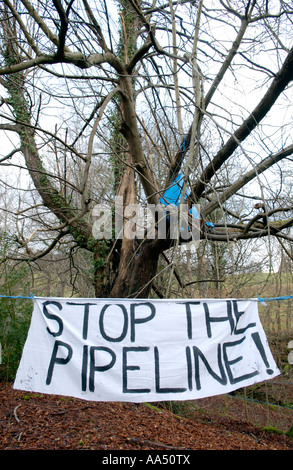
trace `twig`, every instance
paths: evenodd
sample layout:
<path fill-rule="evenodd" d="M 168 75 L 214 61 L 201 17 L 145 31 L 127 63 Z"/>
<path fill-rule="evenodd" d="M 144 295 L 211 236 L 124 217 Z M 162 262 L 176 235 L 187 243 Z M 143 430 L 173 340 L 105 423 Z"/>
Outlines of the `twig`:
<path fill-rule="evenodd" d="M 21 405 L 19 405 L 14 408 L 14 412 L 13 413 L 15 418 L 17 422 L 20 422 L 20 419 L 18 417 L 16 412 L 17 410 Z"/>
<path fill-rule="evenodd" d="M 70 408 L 68 409 L 55 412 L 50 413 L 53 415 L 60 415 L 65 414 L 69 412 L 76 411 L 85 410 L 83 409 L 91 408 L 91 406 L 89 405 L 87 405 L 82 407 Z"/>
<path fill-rule="evenodd" d="M 173 449 L 180 450 L 192 450 L 184 447 L 178 447 L 170 445 L 165 444 L 160 442 L 156 442 L 133 437 L 134 438 L 129 437 L 131 438 L 127 438 L 127 442 L 128 441 L 142 445 L 150 445 L 156 447 L 162 447 L 166 449 L 170 449 L 175 450 Z"/>

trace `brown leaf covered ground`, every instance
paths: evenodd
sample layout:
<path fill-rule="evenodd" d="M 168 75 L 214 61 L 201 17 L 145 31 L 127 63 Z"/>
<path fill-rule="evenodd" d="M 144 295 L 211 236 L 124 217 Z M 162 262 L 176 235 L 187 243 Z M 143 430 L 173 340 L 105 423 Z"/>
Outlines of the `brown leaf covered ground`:
<path fill-rule="evenodd" d="M 193 402 L 188 407 L 188 417 L 177 416 L 166 407 L 161 409 L 145 404 L 89 402 L 73 398 L 39 394 L 13 390 L 12 385 L 1 382 L 0 387 L 0 450 L 125 450 L 129 451 L 144 450 L 167 451 L 182 450 L 293 450 L 293 441 L 287 436 L 261 430 L 261 425 L 255 426 L 245 416 L 243 403 L 235 398 L 228 396 L 210 398 Z M 256 419 L 258 412 L 260 421 L 268 411 L 261 405 L 250 411 Z M 288 416 L 282 416 L 283 425 L 287 430 L 292 424 L 292 410 L 288 410 Z"/>

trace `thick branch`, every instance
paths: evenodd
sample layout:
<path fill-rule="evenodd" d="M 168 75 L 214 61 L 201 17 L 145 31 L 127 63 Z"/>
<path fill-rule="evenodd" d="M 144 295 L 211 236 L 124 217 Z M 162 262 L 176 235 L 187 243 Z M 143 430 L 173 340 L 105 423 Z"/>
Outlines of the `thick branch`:
<path fill-rule="evenodd" d="M 5 75 L 17 73 L 40 65 L 57 63 L 58 61 L 55 55 L 41 55 L 36 58 L 32 59 L 22 62 L 9 66 L 4 67 L 0 69 L 0 75 Z"/>
<path fill-rule="evenodd" d="M 103 54 L 95 53 L 97 54 L 91 54 L 88 56 L 78 52 L 74 53 L 67 53 L 67 51 L 61 59 L 58 55 L 43 55 L 36 58 L 32 59 L 9 66 L 3 67 L 0 71 L 0 75 L 5 75 L 12 74 L 26 70 L 40 65 L 62 63 L 70 63 L 82 69 L 86 69 L 91 67 L 95 65 L 100 65 L 104 63 L 108 63 L 113 66 L 118 73 L 122 73 L 122 68 L 121 61 L 115 55 L 110 52 Z"/>
<path fill-rule="evenodd" d="M 82 221 L 83 213 L 78 213 L 72 208 L 68 202 L 57 190 L 52 184 L 49 176 L 45 169 L 41 160 L 35 140 L 35 131 L 33 127 L 30 123 L 30 117 L 28 105 L 25 99 L 25 90 L 23 84 L 23 80 L 19 80 L 19 75 L 14 75 L 6 82 L 6 87 L 8 91 L 11 103 L 14 109 L 21 146 L 21 150 L 24 156 L 27 168 L 30 174 L 35 186 L 41 197 L 45 206 L 49 208 L 61 221 L 65 223 L 73 236 L 78 242 L 80 246 L 86 247 L 91 236 L 91 230 L 89 226 Z"/>
<path fill-rule="evenodd" d="M 20 148 L 16 148 L 12 150 L 9 154 L 4 157 L 3 156 L 0 160 L 0 163 L 2 163 L 7 160 L 13 158 L 11 157 L 22 150 Z"/>
<path fill-rule="evenodd" d="M 57 37 L 53 34 L 44 21 L 33 7 L 29 1 L 27 0 L 21 0 L 23 4 L 32 18 L 33 18 L 44 33 L 49 39 L 54 44 L 58 47 L 59 46 L 59 42 Z M 65 48 L 69 53 L 69 49 Z"/>
<path fill-rule="evenodd" d="M 60 25 L 58 43 L 58 49 L 57 56 L 59 57 L 63 57 L 64 53 L 66 36 L 69 24 L 68 13 L 72 4 L 74 0 L 71 0 L 71 1 L 68 8 L 66 13 L 65 11 L 60 0 L 53 0 L 54 5 L 59 15 L 60 19 Z"/>
<path fill-rule="evenodd" d="M 242 176 L 233 184 L 219 195 L 218 195 L 216 200 L 212 201 L 204 207 L 202 213 L 204 217 L 210 214 L 223 203 L 229 199 L 232 196 L 240 189 L 247 184 L 257 176 L 261 174 L 276 163 L 287 157 L 293 153 L 293 145 L 291 145 L 277 153 L 269 156 L 262 161 L 251 170 Z"/>
<path fill-rule="evenodd" d="M 233 153 L 239 145 L 242 142 L 249 136 L 256 127 L 267 114 L 274 104 L 279 96 L 293 79 L 293 47 L 289 53 L 282 67 L 273 80 L 269 88 L 260 102 L 249 116 L 224 145 L 205 169 L 199 178 L 193 189 L 196 199 L 200 198 L 207 184 L 219 169 Z"/>
<path fill-rule="evenodd" d="M 150 41 L 146 41 L 141 48 L 136 51 L 132 57 L 131 60 L 128 65 L 127 68 L 128 73 L 131 73 L 135 67 L 138 62 L 144 57 L 152 46 L 152 42 Z"/>
<path fill-rule="evenodd" d="M 148 168 L 146 163 L 136 116 L 134 95 L 133 90 L 132 77 L 124 74 L 119 77 L 119 83 L 121 91 L 121 106 L 123 117 L 123 125 L 121 131 L 129 144 L 129 152 L 133 161 L 133 165 L 139 176 L 147 199 L 149 203 L 154 204 L 158 203 L 158 196 L 156 188 L 156 183 L 153 179 L 153 177 Z"/>

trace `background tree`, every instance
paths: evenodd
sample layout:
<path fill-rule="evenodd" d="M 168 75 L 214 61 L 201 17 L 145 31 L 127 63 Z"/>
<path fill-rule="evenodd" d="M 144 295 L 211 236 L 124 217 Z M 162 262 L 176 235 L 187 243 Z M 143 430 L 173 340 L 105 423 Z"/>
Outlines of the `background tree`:
<path fill-rule="evenodd" d="M 4 0 L 1 9 L 1 76 L 2 98 L 0 130 L 4 133 L 7 150 L 3 151 L 0 163 L 10 176 L 20 170 L 22 190 L 33 187 L 17 209 L 13 208 L 15 221 L 23 226 L 18 237 L 19 256 L 31 261 L 42 258 L 53 250 L 81 251 L 91 258 L 91 277 L 97 297 L 146 297 L 160 278 L 159 262 L 167 263 L 161 270 L 178 278 L 178 260 L 186 251 L 179 250 L 182 240 L 143 237 L 139 239 L 98 239 L 94 236 L 92 211 L 96 204 L 106 203 L 114 207 L 114 197 L 121 196 L 125 207 L 135 203 L 143 205 L 156 204 L 180 174 L 184 191 L 189 190 L 188 203 L 201 205 L 201 240 L 242 244 L 241 240 L 273 239 L 291 243 L 292 199 L 284 182 L 291 166 L 292 145 L 290 101 L 293 72 L 292 27 L 292 6 L 283 1 L 272 2 L 247 0 L 221 1 L 142 2 L 135 0 L 111 2 L 89 0 L 53 1 Z M 189 253 L 188 264 L 194 255 Z M 213 230 L 207 223 L 214 222 Z"/>

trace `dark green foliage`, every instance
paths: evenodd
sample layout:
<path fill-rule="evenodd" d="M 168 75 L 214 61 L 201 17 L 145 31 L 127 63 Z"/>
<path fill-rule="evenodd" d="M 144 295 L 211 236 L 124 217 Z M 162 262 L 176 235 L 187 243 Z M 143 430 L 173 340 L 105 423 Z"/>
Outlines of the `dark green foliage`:
<path fill-rule="evenodd" d="M 293 442 L 293 423 L 292 426 L 290 428 L 286 433 L 286 434 Z"/>
<path fill-rule="evenodd" d="M 11 380 L 14 378 L 21 356 L 22 351 L 27 335 L 29 327 L 32 307 L 31 306 L 31 302 L 27 300 L 11 300 L 9 307 L 5 305 L 4 299 L 0 299 L 0 317 L 1 321 L 0 334 L 0 339 L 2 347 L 2 363 L 0 366 L 0 380 Z M 11 311 L 18 311 L 14 318 L 11 318 Z"/>
<path fill-rule="evenodd" d="M 111 135 L 110 136 L 110 145 L 112 152 L 110 162 L 113 168 L 114 180 L 114 189 L 115 195 L 121 182 L 121 178 L 125 169 L 125 153 L 128 148 L 127 142 L 122 132 L 123 126 L 123 117 L 121 113 L 120 97 L 114 100 L 114 106 L 111 111 L 109 122 Z M 137 16 L 133 8 L 128 0 L 116 0 L 119 6 L 120 16 L 119 43 L 118 41 L 116 54 L 125 63 L 129 62 L 137 49 L 136 41 L 137 39 Z M 133 79 L 133 87 L 135 87 L 135 79 Z"/>
<path fill-rule="evenodd" d="M 0 297 L 0 339 L 2 354 L 0 368 L 0 380 L 11 380 L 14 378 L 21 356 L 22 351 L 26 338 L 30 322 L 32 309 L 32 302 L 29 300 Z M 23 263 L 18 264 L 6 258 L 13 242 L 6 235 L 0 236 L 0 262 L 1 266 L 0 289 L 1 296 L 19 296 L 17 295 L 28 296 L 27 292 L 28 284 L 26 280 L 28 272 L 27 266 Z"/>
<path fill-rule="evenodd" d="M 279 430 L 280 429 L 273 427 L 275 426 L 269 426 L 267 427 L 263 427 L 262 430 L 263 431 L 270 433 L 272 433 L 282 435 L 283 433 L 283 431 Z"/>
<path fill-rule="evenodd" d="M 283 431 L 279 430 L 279 429 L 272 426 L 270 426 L 262 428 L 262 430 L 271 433 L 273 433 L 281 435 L 284 434 L 290 438 L 293 442 L 293 424 L 288 431 L 284 433 Z"/>
<path fill-rule="evenodd" d="M 131 4 L 128 0 L 117 0 L 120 7 L 120 36 L 117 51 L 118 56 L 123 60 L 128 61 L 132 57 L 136 50 L 136 28 L 137 16 Z"/>

